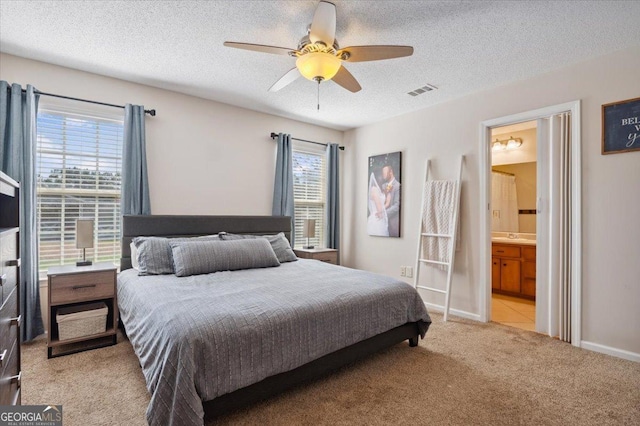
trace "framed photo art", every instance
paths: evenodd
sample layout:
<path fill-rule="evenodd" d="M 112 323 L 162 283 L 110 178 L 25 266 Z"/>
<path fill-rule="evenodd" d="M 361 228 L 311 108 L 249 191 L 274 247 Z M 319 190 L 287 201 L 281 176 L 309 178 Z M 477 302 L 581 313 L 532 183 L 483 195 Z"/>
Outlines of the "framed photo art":
<path fill-rule="evenodd" d="M 609 154 L 627 152 L 640 150 L 640 98 L 626 100 L 602 105 L 602 154 Z"/>
<path fill-rule="evenodd" d="M 401 156 L 401 151 L 369 157 L 368 170 L 367 229 L 368 235 L 386 237 L 400 237 L 401 233 Z"/>

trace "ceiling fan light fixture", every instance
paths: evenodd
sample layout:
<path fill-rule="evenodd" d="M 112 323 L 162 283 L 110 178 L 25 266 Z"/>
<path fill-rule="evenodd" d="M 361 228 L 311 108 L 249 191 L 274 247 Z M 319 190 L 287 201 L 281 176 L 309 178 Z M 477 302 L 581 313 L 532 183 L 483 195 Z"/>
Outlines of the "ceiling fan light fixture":
<path fill-rule="evenodd" d="M 315 81 L 319 80 L 330 80 L 336 75 L 342 65 L 342 61 L 337 57 L 329 53 L 319 52 L 312 52 L 300 56 L 296 61 L 296 66 L 302 75 L 309 80 Z"/>

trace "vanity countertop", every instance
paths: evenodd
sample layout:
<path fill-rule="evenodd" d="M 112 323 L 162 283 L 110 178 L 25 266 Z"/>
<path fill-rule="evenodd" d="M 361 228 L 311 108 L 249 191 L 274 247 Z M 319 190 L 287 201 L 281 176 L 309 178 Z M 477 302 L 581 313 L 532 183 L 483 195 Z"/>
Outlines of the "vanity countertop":
<path fill-rule="evenodd" d="M 492 239 L 492 243 L 509 244 L 524 245 L 528 245 L 535 246 L 536 244 L 536 240 L 525 239 L 519 238 L 515 238 L 493 237 Z"/>
<path fill-rule="evenodd" d="M 527 233 L 515 234 L 516 238 L 509 237 L 509 233 L 503 232 L 496 232 L 492 234 L 492 243 L 507 244 L 521 245 L 525 245 L 536 246 L 536 235 Z"/>

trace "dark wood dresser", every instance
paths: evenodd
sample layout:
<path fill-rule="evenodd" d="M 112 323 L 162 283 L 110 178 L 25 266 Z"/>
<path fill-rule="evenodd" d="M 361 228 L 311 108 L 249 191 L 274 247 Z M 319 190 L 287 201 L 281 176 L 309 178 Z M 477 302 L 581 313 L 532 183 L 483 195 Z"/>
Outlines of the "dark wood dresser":
<path fill-rule="evenodd" d="M 21 399 L 20 328 L 21 318 L 20 314 L 19 273 L 19 184 L 0 171 L 0 405 L 20 405 Z"/>

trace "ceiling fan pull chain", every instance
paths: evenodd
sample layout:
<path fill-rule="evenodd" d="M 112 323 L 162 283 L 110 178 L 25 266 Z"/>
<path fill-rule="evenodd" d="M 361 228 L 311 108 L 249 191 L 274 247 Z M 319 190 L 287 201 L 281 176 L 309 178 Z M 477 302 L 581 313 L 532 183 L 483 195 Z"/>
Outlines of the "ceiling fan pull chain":
<path fill-rule="evenodd" d="M 319 112 L 320 108 L 320 79 L 318 79 L 317 82 L 317 109 Z"/>

